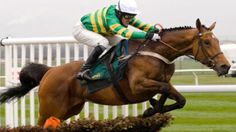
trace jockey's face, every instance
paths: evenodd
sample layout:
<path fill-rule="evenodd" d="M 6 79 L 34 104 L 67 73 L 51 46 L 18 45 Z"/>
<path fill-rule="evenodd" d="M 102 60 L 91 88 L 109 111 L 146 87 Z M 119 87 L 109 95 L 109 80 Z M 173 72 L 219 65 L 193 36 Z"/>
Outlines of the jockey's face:
<path fill-rule="evenodd" d="M 126 27 L 128 27 L 129 23 L 130 23 L 131 19 L 128 19 L 122 18 L 122 24 Z"/>
<path fill-rule="evenodd" d="M 136 15 L 130 15 L 126 14 L 122 16 L 122 20 L 121 20 L 123 25 L 126 27 L 128 26 L 130 22 L 135 16 Z"/>

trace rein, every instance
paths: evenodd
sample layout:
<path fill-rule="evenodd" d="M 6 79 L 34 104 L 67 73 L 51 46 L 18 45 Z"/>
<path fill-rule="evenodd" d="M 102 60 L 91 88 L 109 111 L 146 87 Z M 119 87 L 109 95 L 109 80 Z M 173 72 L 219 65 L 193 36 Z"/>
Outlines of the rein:
<path fill-rule="evenodd" d="M 169 44 L 165 42 L 160 39 L 159 41 L 166 46 L 179 53 L 185 52 L 186 51 L 192 48 L 192 45 L 189 46 L 183 49 L 179 50 L 173 47 Z"/>

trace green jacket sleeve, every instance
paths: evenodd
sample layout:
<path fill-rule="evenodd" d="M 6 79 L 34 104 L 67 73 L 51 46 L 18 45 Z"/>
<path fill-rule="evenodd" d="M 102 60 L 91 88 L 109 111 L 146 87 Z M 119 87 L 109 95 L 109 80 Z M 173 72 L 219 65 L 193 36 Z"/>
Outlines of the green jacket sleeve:
<path fill-rule="evenodd" d="M 143 31 L 148 32 L 154 32 L 154 28 L 155 29 L 153 25 L 147 24 L 143 22 L 136 18 L 135 18 L 131 20 L 130 25 L 131 25 Z"/>
<path fill-rule="evenodd" d="M 107 14 L 106 18 L 108 27 L 111 33 L 116 34 L 118 34 L 129 39 L 145 39 L 146 33 L 147 32 L 139 31 L 141 32 L 136 31 L 132 31 L 129 29 L 123 26 L 120 21 L 117 17 L 115 11 L 115 10 L 111 11 L 108 11 Z"/>

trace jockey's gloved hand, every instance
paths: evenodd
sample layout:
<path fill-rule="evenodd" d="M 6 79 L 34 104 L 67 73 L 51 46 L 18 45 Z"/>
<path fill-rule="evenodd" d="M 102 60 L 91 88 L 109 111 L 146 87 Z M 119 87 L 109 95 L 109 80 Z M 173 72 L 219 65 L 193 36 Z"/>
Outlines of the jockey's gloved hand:
<path fill-rule="evenodd" d="M 160 37 L 159 34 L 155 33 L 150 33 L 149 31 L 146 35 L 146 39 L 148 39 L 154 41 L 159 41 Z"/>
<path fill-rule="evenodd" d="M 155 24 L 154 27 L 154 32 L 159 34 L 162 30 L 163 28 L 164 27 L 160 24 Z"/>

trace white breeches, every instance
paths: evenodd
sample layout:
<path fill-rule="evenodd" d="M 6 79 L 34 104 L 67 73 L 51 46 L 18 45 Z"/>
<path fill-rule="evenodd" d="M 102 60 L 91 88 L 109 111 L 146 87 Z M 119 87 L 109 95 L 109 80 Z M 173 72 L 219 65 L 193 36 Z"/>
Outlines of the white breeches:
<path fill-rule="evenodd" d="M 103 47 L 108 48 L 112 46 L 117 45 L 122 39 L 126 39 L 125 38 L 119 35 L 107 36 L 102 36 L 102 35 L 95 32 L 90 31 L 85 28 L 82 23 L 78 24 L 74 27 L 73 37 L 74 35 L 74 37 L 77 41 L 86 45 L 94 47 L 100 45 L 105 46 Z"/>

